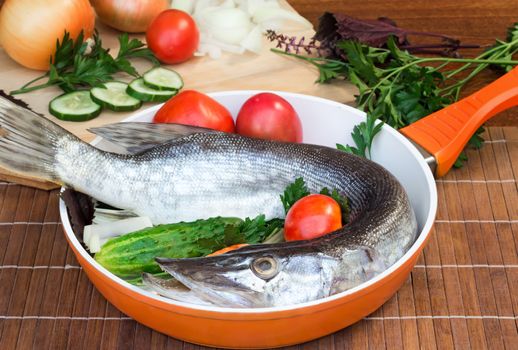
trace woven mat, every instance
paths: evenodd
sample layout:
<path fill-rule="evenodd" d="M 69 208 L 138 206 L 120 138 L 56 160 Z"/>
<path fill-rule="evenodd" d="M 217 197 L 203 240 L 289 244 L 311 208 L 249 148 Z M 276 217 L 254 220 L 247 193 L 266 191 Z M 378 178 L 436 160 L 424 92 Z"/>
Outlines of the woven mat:
<path fill-rule="evenodd" d="M 446 177 L 437 181 L 439 193 L 439 209 L 434 231 L 424 252 L 408 280 L 398 293 L 381 308 L 359 323 L 329 336 L 293 348 L 321 349 L 368 348 L 415 349 L 420 348 L 460 348 L 516 349 L 518 342 L 518 197 L 517 185 L 518 171 L 518 127 L 490 128 L 486 136 L 489 141 L 482 149 L 469 151 L 469 161 L 463 169 L 451 171 Z M 133 321 L 109 304 L 93 287 L 79 266 L 65 240 L 59 221 L 57 191 L 47 192 L 2 182 L 0 189 L 0 349 L 118 348 L 123 349 L 195 349 L 202 348 L 167 337 Z"/>

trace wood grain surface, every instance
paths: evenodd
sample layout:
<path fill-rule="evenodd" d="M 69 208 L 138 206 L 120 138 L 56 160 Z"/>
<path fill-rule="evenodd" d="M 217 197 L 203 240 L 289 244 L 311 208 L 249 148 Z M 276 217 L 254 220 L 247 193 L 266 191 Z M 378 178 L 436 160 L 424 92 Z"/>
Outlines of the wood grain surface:
<path fill-rule="evenodd" d="M 326 337 L 285 349 L 290 350 L 325 349 L 471 349 L 515 349 L 518 342 L 518 214 L 518 127 L 495 128 L 491 127 L 485 137 L 490 141 L 480 150 L 469 150 L 469 161 L 463 169 L 452 171 L 437 183 L 439 204 L 436 223 L 429 240 L 410 277 L 398 292 L 379 309 L 360 322 Z M 186 343 L 156 332 L 134 321 L 116 309 L 97 292 L 78 264 L 63 235 L 58 213 L 58 191 L 43 191 L 8 183 L 0 183 L 0 349 L 153 349 L 202 350 L 206 348 Z"/>

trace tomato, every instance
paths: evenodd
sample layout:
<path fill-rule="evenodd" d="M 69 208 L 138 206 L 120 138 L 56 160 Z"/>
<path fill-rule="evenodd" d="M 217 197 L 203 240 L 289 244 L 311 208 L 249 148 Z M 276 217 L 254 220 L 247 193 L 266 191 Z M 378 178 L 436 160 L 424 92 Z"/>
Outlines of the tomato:
<path fill-rule="evenodd" d="M 230 251 L 236 250 L 242 247 L 247 246 L 249 245 L 245 243 L 246 244 L 236 244 L 223 248 L 212 253 L 207 255 L 207 257 L 220 255 L 226 253 Z"/>
<path fill-rule="evenodd" d="M 245 136 L 273 140 L 289 142 L 302 142 L 302 125 L 298 115 L 290 103 L 283 98 L 273 93 L 260 93 L 251 97 L 244 103 L 239 112 L 236 122 L 236 130 L 238 134 Z"/>
<path fill-rule="evenodd" d="M 173 64 L 185 61 L 192 57 L 198 46 L 199 42 L 199 32 L 195 22 L 191 16 L 185 12 L 178 10 L 171 9 L 162 12 L 153 20 L 147 30 L 146 35 L 147 45 L 161 62 L 168 64 Z"/>
<path fill-rule="evenodd" d="M 203 127 L 217 130 L 225 132 L 234 132 L 234 121 L 229 111 L 222 105 L 210 97 L 202 93 L 192 90 L 186 90 L 178 94 L 165 103 L 154 116 L 153 122 L 158 123 L 175 123 L 187 125 Z"/>
<path fill-rule="evenodd" d="M 319 194 L 311 194 L 295 202 L 288 212 L 285 220 L 284 233 L 286 241 L 311 239 L 322 236 L 326 234 L 334 231 L 342 227 L 341 209 L 339 205 L 335 200 L 328 196 Z"/>

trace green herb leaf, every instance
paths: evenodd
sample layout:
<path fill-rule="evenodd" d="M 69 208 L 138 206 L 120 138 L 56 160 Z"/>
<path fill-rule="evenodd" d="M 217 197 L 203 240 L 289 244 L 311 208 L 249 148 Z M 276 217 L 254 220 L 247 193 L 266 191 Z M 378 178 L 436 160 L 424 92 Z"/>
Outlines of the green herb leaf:
<path fill-rule="evenodd" d="M 25 93 L 56 85 L 66 92 L 101 86 L 105 83 L 113 80 L 113 75 L 122 71 L 133 76 L 139 76 L 138 72 L 131 63 L 129 59 L 140 58 L 148 59 L 156 66 L 160 63 L 144 43 L 137 39 L 129 39 L 128 33 L 120 34 L 119 39 L 120 50 L 116 58 L 111 57 L 108 49 L 104 48 L 99 34 L 95 32 L 92 40 L 84 41 L 84 32 L 80 33 L 75 41 L 70 38 L 70 34 L 65 31 L 63 38 L 56 43 L 56 51 L 54 57 L 50 57 L 50 67 L 48 72 L 34 80 L 26 84 L 21 88 L 10 93 L 17 94 Z M 48 77 L 48 82 L 35 86 L 34 83 Z"/>
<path fill-rule="evenodd" d="M 463 165 L 464 161 L 467 161 L 468 159 L 467 154 L 466 156 L 465 152 L 462 152 L 459 156 L 455 162 L 453 166 L 455 168 L 461 168 Z"/>
<path fill-rule="evenodd" d="M 251 244 L 260 243 L 270 236 L 272 232 L 276 231 L 284 226 L 284 219 L 273 219 L 266 221 L 265 219 L 265 215 L 260 215 L 253 219 L 246 218 L 239 228 L 240 232 L 244 235 L 246 242 Z"/>
<path fill-rule="evenodd" d="M 310 194 L 310 193 L 303 179 L 304 178 L 299 177 L 291 184 L 286 188 L 283 195 L 280 195 L 280 198 L 286 213 L 287 213 L 293 204 L 300 199 Z"/>
<path fill-rule="evenodd" d="M 362 122 L 354 127 L 352 134 L 352 137 L 356 147 L 345 145 L 337 144 L 337 148 L 340 150 L 360 156 L 366 158 L 370 158 L 370 152 L 373 140 L 376 135 L 380 132 L 382 128 L 384 123 L 380 122 L 376 124 L 377 119 L 375 115 L 369 114 L 365 122 Z"/>
<path fill-rule="evenodd" d="M 245 235 L 241 231 L 239 226 L 233 225 L 226 225 L 224 229 L 223 236 L 223 245 L 224 247 L 229 246 L 236 244 L 241 244 L 246 242 L 246 240 Z"/>

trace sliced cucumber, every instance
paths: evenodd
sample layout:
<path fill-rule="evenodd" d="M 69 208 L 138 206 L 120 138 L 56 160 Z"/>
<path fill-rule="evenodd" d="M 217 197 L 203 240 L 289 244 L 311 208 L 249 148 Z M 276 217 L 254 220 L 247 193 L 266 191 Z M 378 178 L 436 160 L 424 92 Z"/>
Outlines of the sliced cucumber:
<path fill-rule="evenodd" d="M 158 90 L 163 90 L 176 91 L 180 90 L 183 86 L 183 81 L 180 75 L 175 71 L 160 67 L 152 69 L 144 74 L 143 77 L 145 85 L 151 88 Z"/>
<path fill-rule="evenodd" d="M 101 113 L 102 107 L 91 99 L 90 91 L 77 91 L 75 92 L 67 93 L 54 98 L 49 105 L 49 112 L 59 119 L 67 121 L 86 121 L 95 118 Z"/>
<path fill-rule="evenodd" d="M 105 88 L 96 87 L 91 89 L 91 96 L 92 100 L 103 107 L 107 108 L 114 111 L 132 111 L 141 107 L 142 101 L 131 96 L 126 93 L 128 85 L 121 82 L 109 82 L 104 84 Z"/>
<path fill-rule="evenodd" d="M 177 91 L 162 91 L 150 88 L 145 85 L 143 77 L 132 81 L 129 85 L 126 92 L 131 96 L 145 102 L 165 102 L 177 93 Z"/>

